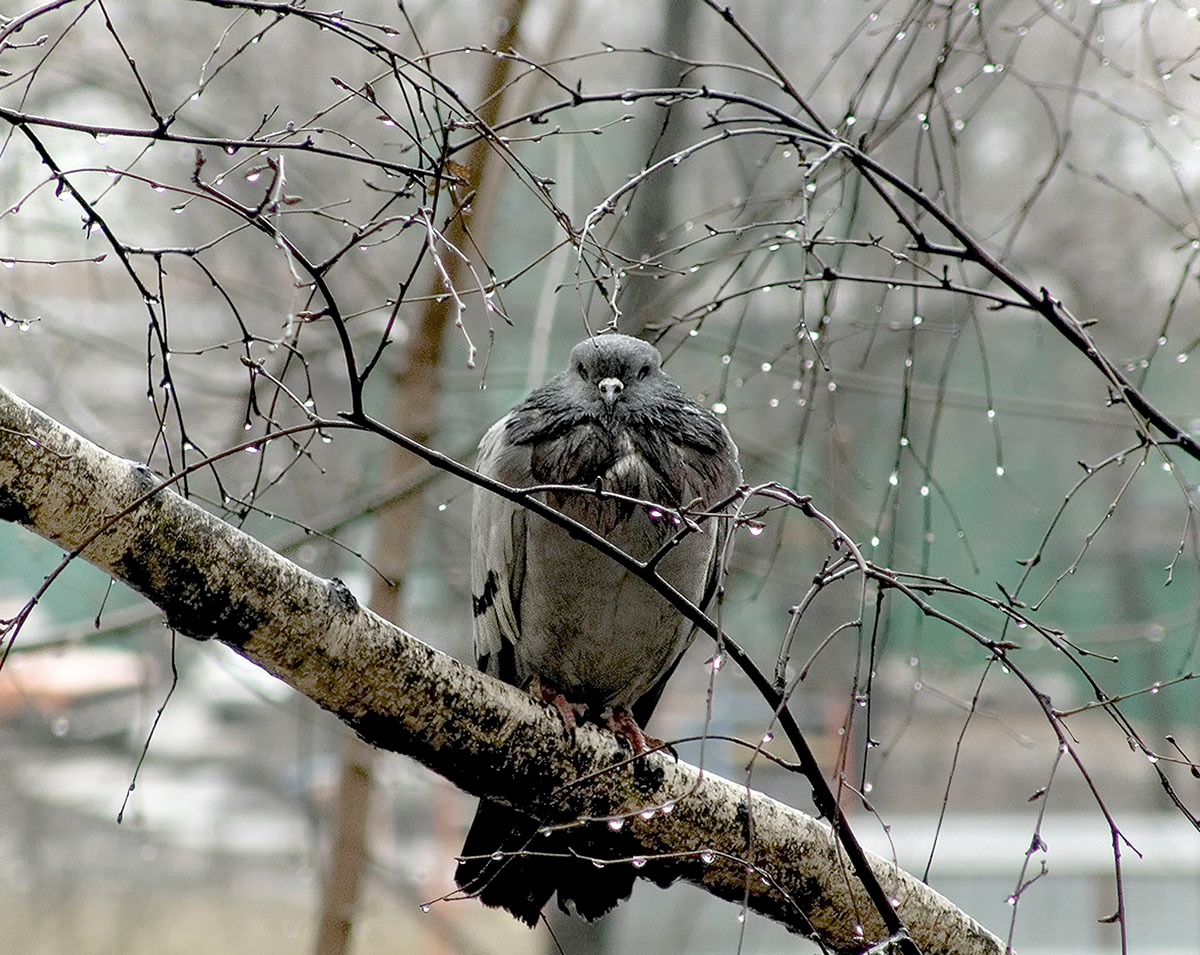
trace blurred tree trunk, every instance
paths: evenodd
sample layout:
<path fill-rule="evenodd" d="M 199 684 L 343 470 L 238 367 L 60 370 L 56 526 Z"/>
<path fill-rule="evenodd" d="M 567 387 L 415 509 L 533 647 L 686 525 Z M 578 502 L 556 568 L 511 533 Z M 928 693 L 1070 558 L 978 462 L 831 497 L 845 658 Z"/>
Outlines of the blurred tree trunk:
<path fill-rule="evenodd" d="M 369 823 L 372 767 L 376 750 L 348 731 L 343 746 L 335 826 L 314 951 L 316 955 L 343 955 L 348 949 L 365 866 L 368 858 L 367 829 Z M 393 376 L 393 406 L 389 423 L 395 429 L 427 445 L 439 417 L 439 368 L 447 329 L 454 324 L 456 302 L 446 295 L 440 274 L 433 278 L 426 306 L 416 326 L 410 329 L 406 360 Z M 418 494 L 405 497 L 382 512 L 377 521 L 371 560 L 388 579 L 375 578 L 369 602 L 372 609 L 386 619 L 401 622 L 404 616 L 404 585 L 423 526 L 424 498 Z M 499 183 L 482 181 L 497 174 L 488 141 L 480 140 L 471 150 L 466 161 L 468 189 L 476 190 L 469 208 L 453 216 L 444 234 L 450 243 L 466 252 L 473 236 L 479 241 L 489 229 Z M 498 119 L 504 96 L 492 96 L 508 82 L 514 60 L 495 56 L 481 87 L 479 118 L 490 127 Z M 500 16 L 495 49 L 506 50 L 514 47 L 526 0 L 509 0 Z M 389 443 L 384 471 L 387 480 L 399 482 L 425 463 Z M 455 288 L 468 270 L 460 257 L 447 254 L 442 261 Z M 435 926 L 433 955 L 447 951 Z M 431 809 L 435 814 L 447 812 L 447 804 L 439 799 Z M 447 827 L 435 823 L 434 830 L 441 831 Z"/>
<path fill-rule="evenodd" d="M 653 255 L 665 245 L 668 231 L 674 224 L 672 186 L 677 177 L 663 174 L 649 176 L 638 188 L 638 201 L 631 206 L 631 227 L 626 250 L 635 261 L 648 254 Z M 644 168 L 685 147 L 690 141 L 692 126 L 684 112 L 691 108 L 687 103 L 663 112 L 662 125 L 647 129 Z M 694 11 L 698 5 L 693 0 L 667 0 L 662 9 L 661 36 L 657 45 L 660 50 L 686 57 L 691 54 L 695 25 Z M 651 310 L 655 295 L 655 281 L 632 270 L 620 297 L 622 316 L 621 331 L 637 336 L 657 318 Z M 655 61 L 657 69 L 650 85 L 662 88 L 678 87 L 684 67 L 671 59 L 660 58 Z"/>

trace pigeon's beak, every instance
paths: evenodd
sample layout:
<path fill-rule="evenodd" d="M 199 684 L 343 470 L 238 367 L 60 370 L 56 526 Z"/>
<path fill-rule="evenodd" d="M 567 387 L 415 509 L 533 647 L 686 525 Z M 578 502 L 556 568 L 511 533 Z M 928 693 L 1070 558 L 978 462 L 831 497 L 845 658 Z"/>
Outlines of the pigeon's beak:
<path fill-rule="evenodd" d="M 611 409 L 622 393 L 624 388 L 623 382 L 618 378 L 609 377 L 601 380 L 598 384 L 598 388 L 601 396 L 606 406 Z"/>

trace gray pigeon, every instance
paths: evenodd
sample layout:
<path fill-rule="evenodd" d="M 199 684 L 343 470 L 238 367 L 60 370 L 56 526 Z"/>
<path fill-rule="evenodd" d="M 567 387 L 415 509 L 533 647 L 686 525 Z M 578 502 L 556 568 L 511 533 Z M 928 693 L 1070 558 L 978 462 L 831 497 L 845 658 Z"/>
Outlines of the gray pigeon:
<path fill-rule="evenodd" d="M 581 492 L 544 492 L 545 501 L 642 561 L 649 558 L 680 530 L 671 509 L 716 507 L 734 494 L 742 481 L 737 449 L 721 422 L 685 394 L 661 369 L 661 354 L 652 345 L 627 335 L 608 334 L 584 340 L 573 348 L 568 366 L 490 428 L 481 442 L 476 467 L 482 473 L 514 487 L 549 484 L 597 487 L 656 505 L 608 499 Z M 648 745 L 642 731 L 695 628 L 649 587 L 583 541 L 510 501 L 476 488 L 473 507 L 472 583 L 476 656 L 481 670 L 555 703 L 570 728 L 579 715 L 606 724 L 642 752 Z M 598 866 L 589 860 L 628 857 L 604 825 L 540 835 L 531 817 L 485 799 L 478 808 L 455 875 L 457 884 L 490 906 L 502 907 L 532 926 L 556 890 L 560 907 L 593 920 L 630 895 L 636 872 L 628 862 Z M 665 555 L 658 571 L 683 594 L 703 608 L 715 593 L 730 522 L 709 518 Z"/>

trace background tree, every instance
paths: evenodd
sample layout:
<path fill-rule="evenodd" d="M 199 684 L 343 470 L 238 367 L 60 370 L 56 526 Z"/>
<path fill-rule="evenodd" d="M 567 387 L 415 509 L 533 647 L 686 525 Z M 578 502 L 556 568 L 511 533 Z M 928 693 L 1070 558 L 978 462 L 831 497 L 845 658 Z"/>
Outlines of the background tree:
<path fill-rule="evenodd" d="M 483 426 L 556 368 L 569 343 L 611 323 L 657 338 L 673 375 L 728 419 L 757 492 L 744 503 L 719 623 L 776 680 L 860 830 L 886 832 L 935 886 L 954 877 L 955 809 L 1018 814 L 1001 852 L 1007 888 L 970 907 L 996 931 L 1045 937 L 1035 909 L 1069 890 L 1076 845 L 1107 847 L 1106 907 L 1068 928 L 1075 943 L 1125 946 L 1132 930 L 1153 933 L 1169 893 L 1137 890 L 1143 922 L 1124 893 L 1132 845 L 1145 851 L 1155 805 L 1194 841 L 1192 683 L 1196 638 L 1195 449 L 1187 402 L 1196 329 L 1197 177 L 1194 12 L 1172 4 L 896 3 L 687 7 L 688 47 L 643 45 L 674 5 L 579 11 L 534 4 L 509 48 L 492 45 L 513 24 L 511 11 L 364 4 L 351 15 L 270 3 L 220 2 L 140 6 L 81 2 L 42 5 L 0 26 L 4 138 L 5 384 L 106 447 L 174 476 L 181 491 L 324 573 L 367 579 L 365 516 L 420 484 L 433 519 L 408 579 L 409 631 L 444 634 L 446 648 L 467 657 L 465 484 L 427 465 L 394 484 L 384 476 L 387 374 L 432 342 L 420 319 L 430 300 L 449 308 L 453 337 L 438 359 L 443 415 L 429 442 L 466 459 Z M 793 773 L 715 742 L 712 735 L 779 736 L 770 711 L 708 645 L 683 667 L 657 734 L 706 737 L 682 755 L 800 804 L 810 787 Z M 17 611 L 55 560 L 14 535 L 10 672 L 40 640 L 77 637 L 105 590 L 86 574 L 55 581 L 62 631 Z M 430 900 L 445 891 L 456 831 L 442 847 L 405 833 L 395 823 L 386 880 Z M 108 607 L 89 643 L 146 650 L 152 637 L 115 632 L 141 611 Z M 201 657 L 179 647 L 168 660 L 202 699 Z M 481 80 L 499 60 L 513 67 L 499 114 Z M 466 156 L 483 148 L 508 176 L 478 181 Z M 490 237 L 471 227 L 480 202 L 496 203 L 499 228 Z M 764 930 L 726 921 L 725 942 Z M 322 815 L 311 777 L 299 802 Z M 1181 856 L 1151 849 L 1148 870 Z M 945 813 L 928 828 L 904 813 Z"/>

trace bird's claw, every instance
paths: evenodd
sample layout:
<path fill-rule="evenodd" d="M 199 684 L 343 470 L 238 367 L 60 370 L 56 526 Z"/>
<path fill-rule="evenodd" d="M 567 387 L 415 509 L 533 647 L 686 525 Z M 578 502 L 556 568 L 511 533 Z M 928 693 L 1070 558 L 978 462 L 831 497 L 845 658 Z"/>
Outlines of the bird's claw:
<path fill-rule="evenodd" d="M 573 741 L 579 720 L 586 712 L 586 705 L 570 702 L 559 690 L 545 683 L 539 677 L 534 676 L 527 687 L 528 691 L 534 698 L 552 706 L 559 714 L 564 724 L 567 738 Z"/>
<path fill-rule="evenodd" d="M 640 756 L 652 750 L 664 747 L 663 741 L 647 735 L 642 729 L 629 711 L 622 708 L 607 708 L 603 715 L 604 723 L 608 729 L 618 737 L 627 741 L 632 749 L 635 756 Z"/>

